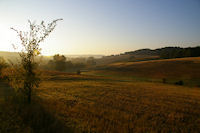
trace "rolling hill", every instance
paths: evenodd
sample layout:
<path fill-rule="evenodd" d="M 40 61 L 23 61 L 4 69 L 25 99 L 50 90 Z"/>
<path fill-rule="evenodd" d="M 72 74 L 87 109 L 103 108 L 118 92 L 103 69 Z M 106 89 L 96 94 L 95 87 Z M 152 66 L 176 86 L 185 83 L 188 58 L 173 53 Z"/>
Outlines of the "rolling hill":
<path fill-rule="evenodd" d="M 191 57 L 196 57 L 200 56 L 200 47 L 189 47 L 185 48 L 177 47 L 163 47 L 165 48 L 160 48 L 152 50 L 153 49 L 140 49 L 135 51 L 131 51 L 116 55 L 106 56 L 105 56 L 101 58 L 96 60 L 98 66 L 99 65 L 103 65 L 111 63 L 122 62 L 129 62 L 144 61 L 149 60 L 166 59 L 176 58 Z"/>
<path fill-rule="evenodd" d="M 98 66 L 94 72 L 92 73 L 110 75 L 118 77 L 125 77 L 141 79 L 150 80 L 150 81 L 157 80 L 161 83 L 164 78 L 169 82 L 173 83 L 177 81 L 182 80 L 187 84 L 200 85 L 200 57 L 188 57 L 186 58 L 167 59 L 153 60 L 148 61 L 128 62 L 124 62 L 110 63 L 112 64 Z"/>

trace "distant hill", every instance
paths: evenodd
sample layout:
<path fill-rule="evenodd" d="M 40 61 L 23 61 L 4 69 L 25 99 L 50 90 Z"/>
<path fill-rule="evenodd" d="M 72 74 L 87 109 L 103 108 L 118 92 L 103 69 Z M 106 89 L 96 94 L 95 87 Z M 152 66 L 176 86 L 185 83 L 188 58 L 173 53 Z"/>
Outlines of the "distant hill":
<path fill-rule="evenodd" d="M 19 54 L 16 52 L 12 52 L 0 51 L 0 57 L 3 57 L 4 59 L 14 61 L 14 62 L 19 58 Z"/>
<path fill-rule="evenodd" d="M 145 61 L 149 60 L 166 59 L 176 58 L 187 57 L 196 57 L 200 56 L 200 48 L 199 46 L 197 47 L 190 47 L 186 48 L 176 47 L 167 47 L 155 49 L 154 50 L 150 49 L 140 49 L 135 51 L 131 51 L 123 53 L 116 55 L 105 56 L 101 55 L 65 55 L 69 60 L 77 62 L 81 62 L 79 61 L 83 59 L 82 58 L 94 57 L 96 62 L 96 65 L 103 65 L 118 62 L 128 62 Z M 6 59 L 7 60 L 16 61 L 19 56 L 17 52 L 6 52 L 0 51 L 0 57 L 2 57 Z M 43 59 L 46 61 L 52 59 L 52 56 L 43 56 Z"/>
<path fill-rule="evenodd" d="M 98 58 L 102 58 L 103 56 L 104 55 L 99 55 L 89 54 L 83 55 L 85 54 L 81 55 L 69 55 L 68 54 L 64 55 L 65 57 L 70 58 L 86 58 L 91 57 Z"/>
<path fill-rule="evenodd" d="M 187 85 L 198 86 L 200 86 L 200 57 L 186 57 L 184 58 L 166 59 L 152 60 L 148 61 L 128 62 L 120 62 L 97 66 L 92 73 L 94 74 L 101 75 L 107 75 L 115 77 L 124 77 L 132 79 L 132 78 L 137 80 L 146 81 L 155 81 L 162 82 L 163 78 L 165 78 L 166 79 L 168 83 L 173 83 L 173 84 L 178 81 L 181 80 Z"/>
<path fill-rule="evenodd" d="M 14 63 L 18 61 L 19 60 L 19 56 L 18 52 L 12 52 L 0 51 L 0 57 L 2 57 L 7 61 L 12 61 Z M 38 59 L 42 58 L 43 60 L 43 62 L 45 62 L 49 60 L 50 59 L 52 58 L 48 56 L 38 56 L 40 57 L 36 59 Z"/>
<path fill-rule="evenodd" d="M 127 52 L 123 53 L 126 54 L 139 55 L 152 55 L 150 56 L 154 55 L 158 55 L 156 51 L 157 50 L 145 49 L 139 49 L 139 50 Z"/>
<path fill-rule="evenodd" d="M 87 60 L 84 58 L 93 57 L 96 59 L 102 58 L 104 56 L 102 55 L 98 55 L 89 54 L 85 55 L 63 55 L 68 58 L 67 59 L 73 62 L 84 62 Z M 0 57 L 2 57 L 7 61 L 11 61 L 15 63 L 19 58 L 19 56 L 18 52 L 12 52 L 0 51 Z M 39 58 L 43 57 L 42 58 L 42 62 L 45 63 L 46 63 L 54 57 L 52 56 L 40 56 Z"/>
<path fill-rule="evenodd" d="M 173 58 L 190 57 L 196 57 L 200 56 L 200 46 L 196 46 L 198 47 L 189 47 L 185 48 L 177 47 L 169 47 L 159 48 L 154 50 L 148 49 L 142 49 L 134 51 L 126 52 L 123 54 L 139 55 L 143 55 L 156 56 L 160 56 L 160 58 Z"/>
<path fill-rule="evenodd" d="M 149 60 L 166 59 L 176 58 L 189 57 L 196 57 L 200 56 L 200 48 L 199 46 L 197 47 L 190 47 L 186 48 L 176 47 L 167 47 L 155 49 L 154 50 L 150 49 L 138 49 L 140 50 L 126 52 L 118 55 L 105 56 L 100 59 L 97 60 L 97 65 L 103 65 L 111 63 L 120 62 L 126 62 L 145 61 Z"/>
<path fill-rule="evenodd" d="M 81 57 L 86 58 L 90 57 L 99 58 L 103 57 L 105 55 L 100 55 L 90 54 L 80 55 L 76 54 L 78 55 L 75 54 L 71 55 L 67 54 L 63 55 L 70 58 L 77 58 Z M 19 57 L 18 52 L 14 52 L 0 51 L 0 56 L 3 57 L 8 58 Z M 48 56 L 50 57 L 54 56 L 52 55 L 53 56 Z"/>

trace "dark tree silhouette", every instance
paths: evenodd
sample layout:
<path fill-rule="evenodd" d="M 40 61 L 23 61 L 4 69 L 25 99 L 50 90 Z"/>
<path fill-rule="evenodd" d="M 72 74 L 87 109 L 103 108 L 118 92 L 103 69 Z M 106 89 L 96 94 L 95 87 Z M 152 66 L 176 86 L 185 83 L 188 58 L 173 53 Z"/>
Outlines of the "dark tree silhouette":
<path fill-rule="evenodd" d="M 55 64 L 55 69 L 59 71 L 64 71 L 66 68 L 66 57 L 63 55 L 61 55 L 57 54 L 53 56 L 53 61 Z"/>
<path fill-rule="evenodd" d="M 23 83 L 23 85 L 17 85 L 13 86 L 15 87 L 22 92 L 23 92 L 24 96 L 27 97 L 28 103 L 32 103 L 31 102 L 32 89 L 37 87 L 39 86 L 40 78 L 37 74 L 36 70 L 37 68 L 37 62 L 35 61 L 35 57 L 39 55 L 40 55 L 41 52 L 40 43 L 43 42 L 46 37 L 55 29 L 57 21 L 61 20 L 63 19 L 57 19 L 46 25 L 45 24 L 43 20 L 40 24 L 33 23 L 30 21 L 28 21 L 30 30 L 26 32 L 24 31 L 20 31 L 13 28 L 10 29 L 15 30 L 20 39 L 21 43 L 21 48 L 22 46 L 21 52 L 19 52 L 19 53 L 21 60 L 20 64 L 22 71 L 21 69 L 20 79 L 17 79 L 13 77 L 12 76 L 11 81 L 15 82 L 15 84 L 18 84 L 17 80 L 23 80 L 23 81 L 19 83 Z M 15 49 L 16 47 L 16 45 L 12 45 L 14 46 Z"/>
<path fill-rule="evenodd" d="M 95 61 L 94 57 L 88 57 L 87 62 L 88 65 L 96 65 L 96 61 Z"/>

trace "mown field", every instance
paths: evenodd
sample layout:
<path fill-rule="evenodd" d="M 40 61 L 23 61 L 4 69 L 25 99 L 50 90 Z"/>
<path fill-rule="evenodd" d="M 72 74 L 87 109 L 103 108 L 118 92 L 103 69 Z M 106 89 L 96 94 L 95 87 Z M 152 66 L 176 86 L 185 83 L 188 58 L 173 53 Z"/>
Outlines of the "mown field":
<path fill-rule="evenodd" d="M 140 81 L 161 82 L 165 79 L 166 83 L 173 84 L 176 82 L 181 81 L 179 80 L 183 81 L 183 84 L 187 86 L 194 86 L 199 87 L 200 85 L 200 57 L 188 57 L 186 58 L 167 59 L 157 60 L 146 61 L 130 62 L 121 62 L 109 64 L 108 65 L 98 66 L 97 70 L 87 72 L 86 74 L 97 75 L 103 76 L 107 76 L 115 78 Z"/>
<path fill-rule="evenodd" d="M 167 84 L 136 81 L 117 80 L 112 78 L 84 75 L 77 75 L 61 73 L 49 73 L 45 80 L 41 84 L 40 88 L 36 91 L 41 100 L 44 107 L 56 114 L 57 119 L 61 120 L 68 126 L 74 128 L 76 132 L 97 132 L 101 133 L 103 132 L 112 133 L 141 132 L 200 132 L 200 88 L 196 87 L 187 87 Z"/>
<path fill-rule="evenodd" d="M 29 106 L 14 106 L 6 102 L 6 95 L 9 94 L 6 84 L 0 84 L 0 132 L 35 132 L 39 133 L 48 132 L 57 132 L 61 133 L 68 132 L 78 132 L 115 133 L 130 133 L 134 132 L 145 133 L 149 132 L 162 133 L 170 133 L 174 132 L 189 133 L 189 132 L 196 133 L 200 132 L 200 88 L 198 85 L 199 81 L 192 84 L 195 79 L 199 80 L 200 64 L 200 58 L 184 58 L 180 59 L 175 59 L 151 61 L 119 63 L 111 64 L 98 70 L 85 72 L 80 75 L 70 73 L 51 71 L 42 71 L 42 81 L 38 89 L 33 91 L 33 103 Z M 179 80 L 183 80 L 185 85 L 175 85 L 174 82 Z M 167 82 L 162 84 L 162 78 L 166 78 Z M 168 82 L 171 78 L 171 83 Z"/>

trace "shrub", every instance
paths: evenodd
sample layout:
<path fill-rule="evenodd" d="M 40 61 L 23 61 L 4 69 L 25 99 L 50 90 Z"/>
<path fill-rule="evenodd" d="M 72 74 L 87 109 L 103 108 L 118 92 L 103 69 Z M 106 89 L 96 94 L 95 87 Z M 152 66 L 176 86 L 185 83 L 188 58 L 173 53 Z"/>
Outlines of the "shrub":
<path fill-rule="evenodd" d="M 81 73 L 81 71 L 79 70 L 77 70 L 77 75 L 80 75 Z"/>
<path fill-rule="evenodd" d="M 177 85 L 183 85 L 185 83 L 181 80 L 177 82 L 174 83 Z"/>
<path fill-rule="evenodd" d="M 166 83 L 166 78 L 163 78 L 162 81 L 164 83 Z"/>

